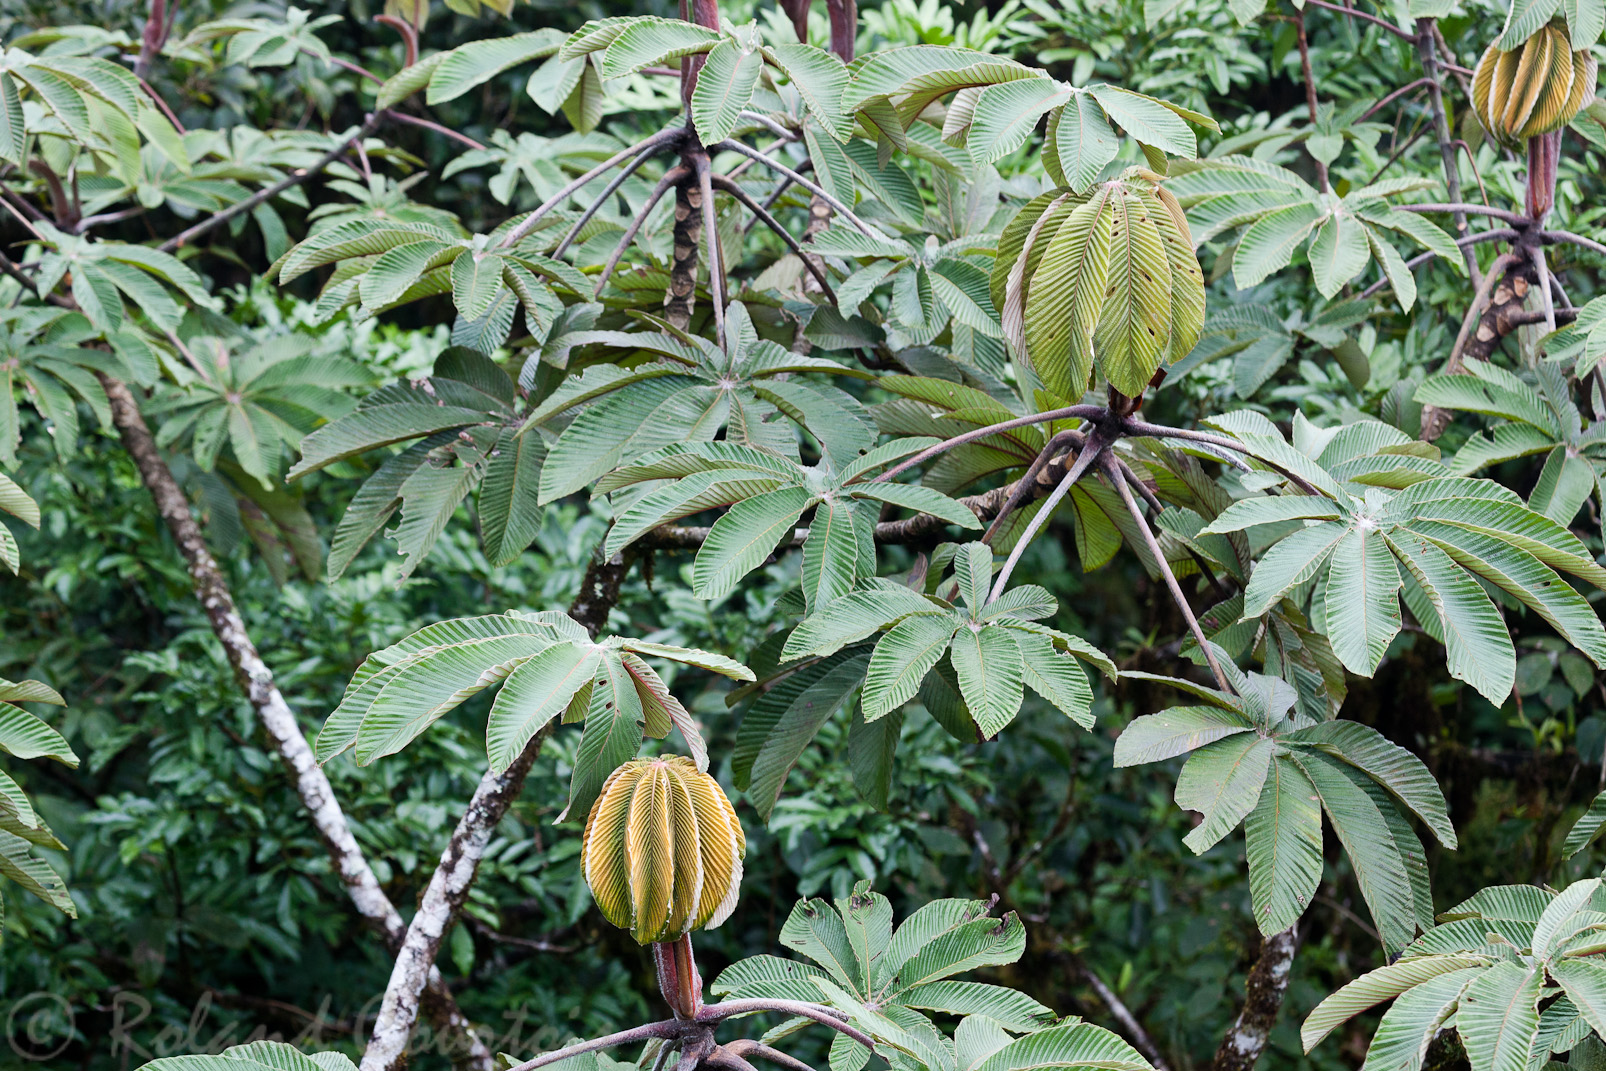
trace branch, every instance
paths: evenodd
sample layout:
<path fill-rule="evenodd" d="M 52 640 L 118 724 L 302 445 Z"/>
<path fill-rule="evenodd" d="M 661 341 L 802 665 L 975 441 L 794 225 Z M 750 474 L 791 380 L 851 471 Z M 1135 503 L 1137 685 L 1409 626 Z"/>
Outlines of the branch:
<path fill-rule="evenodd" d="M 1206 638 L 1196 617 L 1148 522 L 1117 467 L 1106 460 L 1102 466 L 1109 480 L 1114 486 L 1144 537 L 1145 542 L 1175 601 L 1182 613 L 1220 688 L 1229 694 L 1235 693 L 1217 660 L 1213 647 Z"/>
<path fill-rule="evenodd" d="M 594 298 L 599 296 L 618 264 L 650 214 L 668 190 L 690 175 L 690 169 L 680 164 L 665 173 L 638 214 L 633 218 L 607 261 L 594 289 Z"/>
<path fill-rule="evenodd" d="M 1233 1027 L 1223 1040 L 1214 1058 L 1211 1071 L 1250 1071 L 1264 1050 L 1286 993 L 1298 939 L 1296 928 L 1290 928 L 1263 940 L 1260 954 L 1247 977 L 1245 1004 Z"/>
<path fill-rule="evenodd" d="M 1311 62 L 1303 10 L 1296 8 L 1294 20 L 1309 119 L 1313 130 L 1318 122 L 1319 112 L 1315 80 Z M 1331 190 L 1326 163 L 1311 153 L 1311 159 L 1315 166 L 1318 188 L 1325 192 Z M 1305 146 L 1309 153 L 1308 139 Z"/>
<path fill-rule="evenodd" d="M 631 156 L 653 149 L 664 149 L 685 137 L 685 127 L 675 127 L 655 134 L 621 151 L 566 185 L 545 202 L 534 210 L 504 237 L 500 244 L 501 248 L 510 248 L 516 245 L 532 232 L 536 223 L 548 213 L 562 204 L 568 197 Z"/>
<path fill-rule="evenodd" d="M 1327 9 L 1342 14 L 1370 22 L 1402 39 L 1415 42 L 1415 36 L 1408 32 L 1379 17 L 1353 7 L 1343 6 L 1323 0 L 1305 0 L 1314 6 Z"/>
<path fill-rule="evenodd" d="M 1157 1071 L 1170 1071 L 1155 1043 L 1139 1021 L 1120 999 L 1089 966 L 1078 958 L 1076 962 L 1077 970 L 1121 1026 L 1135 1046 L 1149 1061 Z"/>
<path fill-rule="evenodd" d="M 719 238 L 711 178 L 711 163 L 707 153 L 699 152 L 691 156 L 699 187 L 704 236 L 707 246 L 709 286 L 717 342 L 722 347 L 726 345 L 725 315 L 726 293 L 726 279 L 723 252 Z"/>
<path fill-rule="evenodd" d="M 1109 412 L 1105 407 L 1094 405 L 1074 405 L 1068 407 L 1020 417 L 969 431 L 922 450 L 882 473 L 871 482 L 884 482 L 931 458 L 961 445 L 1008 430 L 1063 419 L 1079 419 L 1095 422 L 1105 419 Z"/>
<path fill-rule="evenodd" d="M 1226 437 L 1192 430 L 1155 425 L 1128 417 L 1123 423 L 1123 429 L 1126 434 L 1143 437 L 1170 438 L 1210 445 L 1240 455 L 1251 456 L 1244 445 Z M 1306 494 L 1321 495 L 1320 491 L 1296 473 L 1277 463 L 1263 458 L 1255 459 L 1291 481 Z"/>
<path fill-rule="evenodd" d="M 762 1043 L 751 1039 L 739 1039 L 721 1047 L 727 1052 L 733 1055 L 744 1057 L 750 1054 L 790 1071 L 815 1071 L 811 1066 L 787 1054 Z"/>
<path fill-rule="evenodd" d="M 547 1053 L 511 1067 L 507 1071 L 529 1071 L 585 1053 L 653 1039 L 668 1039 L 678 1037 L 684 1032 L 682 1023 L 676 1020 L 665 1020 L 632 1028 L 592 1040 L 579 1042 L 562 1049 Z"/>
<path fill-rule="evenodd" d="M 374 132 L 383 117 L 383 113 L 376 113 L 369 116 L 357 131 L 309 167 L 210 216 L 158 246 L 159 251 L 170 253 L 208 232 L 287 190 L 306 182 L 326 169 L 356 144 Z"/>
<path fill-rule="evenodd" d="M 1086 439 L 1080 432 L 1067 430 L 1052 436 L 1021 478 L 1012 485 L 1013 489 L 982 537 L 982 541 L 990 546 L 1007 517 L 1031 495 L 1043 470 L 1059 452 L 1072 445 L 1080 450 Z"/>
<path fill-rule="evenodd" d="M 806 255 L 800 245 L 766 208 L 760 205 L 736 183 L 717 173 L 711 177 L 712 185 L 734 197 L 750 211 L 758 221 L 762 222 L 779 236 L 792 252 L 796 254 L 819 283 L 834 305 L 836 297 L 828 279 L 812 258 Z"/>
<path fill-rule="evenodd" d="M 885 236 L 861 219 L 838 200 L 818 185 L 805 178 L 797 171 L 735 140 L 727 140 L 709 148 L 710 153 L 721 151 L 734 151 L 768 167 L 818 196 L 867 236 L 878 238 Z"/>
<path fill-rule="evenodd" d="M 1556 329 L 1555 311 L 1549 283 L 1550 275 L 1544 255 L 1542 244 L 1529 247 L 1529 255 L 1537 277 L 1536 284 L 1540 292 L 1546 330 L 1553 333 Z"/>
<path fill-rule="evenodd" d="M 97 373 L 108 399 L 116 428 L 162 518 L 185 560 L 192 585 L 237 680 L 287 770 L 340 879 L 359 914 L 379 932 L 393 951 L 401 947 L 405 930 L 400 914 L 387 898 L 355 838 L 325 774 L 249 634 L 222 573 L 190 511 L 189 503 L 162 455 L 128 385 L 103 373 Z M 437 1026 L 462 1033 L 470 1047 L 470 1065 L 480 1071 L 489 1071 L 494 1059 L 459 1009 L 437 971 L 430 968 L 420 982 L 429 984 L 427 999 Z"/>
<path fill-rule="evenodd" d="M 1458 247 L 1465 248 L 1486 242 L 1515 240 L 1520 232 L 1509 228 L 1501 228 L 1470 234 L 1454 240 Z M 1406 268 L 1413 269 L 1435 258 L 1438 254 L 1432 250 L 1419 254 L 1406 261 Z M 1360 296 L 1365 299 L 1390 286 L 1386 275 L 1365 289 Z"/>
<path fill-rule="evenodd" d="M 717 1022 L 736 1015 L 768 1011 L 795 1017 L 807 1018 L 827 1026 L 845 1035 L 874 1052 L 877 1044 L 873 1038 L 844 1021 L 845 1013 L 824 1005 L 796 1001 L 749 998 L 723 1001 L 717 1004 L 704 1006 L 699 1012 L 697 1018 L 699 1022 Z"/>
<path fill-rule="evenodd" d="M 1567 231 L 1543 231 L 1540 236 L 1542 240 L 1548 244 L 1565 243 L 1574 244 L 1606 256 L 1606 245 Z"/>
<path fill-rule="evenodd" d="M 1008 580 L 1024 551 L 1080 477 L 1107 449 L 1109 445 L 1096 427 L 1088 436 L 1077 457 L 1048 498 L 1047 502 L 1033 516 L 1026 529 L 1017 540 L 996 579 L 988 601 L 996 600 L 1004 591 Z"/>
<path fill-rule="evenodd" d="M 506 771 L 486 771 L 451 836 L 426 889 L 399 950 L 361 1066 L 362 1071 L 395 1071 L 405 1065 L 407 1045 L 417 1019 L 420 993 L 446 935 L 467 898 L 492 834 L 522 789 L 526 776 L 556 724 L 554 720 L 541 727 Z M 593 561 L 582 581 L 581 590 L 569 612 L 596 637 L 618 596 L 626 564 L 617 557 L 610 561 Z"/>
<path fill-rule="evenodd" d="M 1422 203 L 1420 204 L 1404 204 L 1392 206 L 1399 210 L 1423 213 L 1453 213 L 1458 212 L 1495 217 L 1520 229 L 1530 227 L 1534 222 L 1531 218 L 1509 211 L 1479 204 L 1461 203 Z"/>
<path fill-rule="evenodd" d="M 1429 86 L 1429 102 L 1447 190 L 1453 203 L 1458 206 L 1462 200 L 1456 149 L 1452 140 L 1440 82 L 1437 73 L 1440 62 L 1436 54 L 1433 36 L 1429 31 L 1434 25 L 1433 19 L 1418 19 L 1416 41 L 1419 57 L 1427 74 Z M 1476 288 L 1482 281 L 1475 254 L 1468 247 L 1462 246 L 1463 258 L 1469 277 Z M 1464 207 L 1453 207 L 1451 211 L 1459 238 L 1468 234 L 1467 212 Z"/>
<path fill-rule="evenodd" d="M 1433 80 L 1428 77 L 1423 77 L 1386 95 L 1359 117 L 1358 122 L 1363 122 L 1395 100 L 1402 96 L 1426 85 Z"/>
<path fill-rule="evenodd" d="M 393 109 L 386 112 L 386 118 L 432 131 L 456 140 L 472 149 L 485 150 L 487 146 L 464 134 L 434 121 L 414 116 Z"/>
<path fill-rule="evenodd" d="M 556 259 L 561 258 L 568 249 L 583 228 L 629 178 L 658 151 L 655 147 L 644 151 L 628 164 L 610 181 L 601 194 L 582 214 L 551 255 Z"/>

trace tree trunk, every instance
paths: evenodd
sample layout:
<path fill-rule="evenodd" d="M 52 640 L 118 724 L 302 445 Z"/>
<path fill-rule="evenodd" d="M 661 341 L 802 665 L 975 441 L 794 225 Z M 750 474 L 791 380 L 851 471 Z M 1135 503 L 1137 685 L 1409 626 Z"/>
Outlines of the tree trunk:
<path fill-rule="evenodd" d="M 492 834 L 523 787 L 526 776 L 556 724 L 556 719 L 539 730 L 506 772 L 485 774 L 447 845 L 403 940 L 361 1066 L 361 1071 L 394 1071 L 406 1066 L 407 1046 L 417 1020 L 421 996 L 439 950 L 467 897 Z M 611 560 L 593 561 L 582 580 L 581 589 L 570 609 L 570 614 L 595 637 L 604 629 L 629 563 L 617 555 Z"/>
<path fill-rule="evenodd" d="M 694 177 L 695 170 L 685 158 L 690 175 L 677 185 L 675 196 L 672 260 L 669 286 L 665 295 L 665 319 L 683 330 L 688 329 L 695 302 L 695 292 L 699 263 L 699 249 L 703 228 L 702 195 Z"/>
<path fill-rule="evenodd" d="M 1260 953 L 1247 978 L 1245 1003 L 1233 1027 L 1222 1041 L 1212 1064 L 1212 1071 L 1250 1071 L 1264 1050 L 1287 991 L 1293 961 L 1298 942 L 1297 927 L 1290 928 L 1263 940 Z"/>
<path fill-rule="evenodd" d="M 273 675 L 252 642 L 225 579 L 190 511 L 190 504 L 165 461 L 127 384 L 104 374 L 98 374 L 110 404 L 113 421 L 161 516 L 183 555 L 195 591 L 242 689 L 291 777 L 338 874 L 359 914 L 381 935 L 393 953 L 401 948 L 406 928 L 399 913 L 378 883 L 296 718 L 276 686 Z M 436 1029 L 462 1036 L 466 1044 L 465 1064 L 477 1071 L 491 1071 L 493 1059 L 435 970 L 428 973 L 426 1005 Z"/>

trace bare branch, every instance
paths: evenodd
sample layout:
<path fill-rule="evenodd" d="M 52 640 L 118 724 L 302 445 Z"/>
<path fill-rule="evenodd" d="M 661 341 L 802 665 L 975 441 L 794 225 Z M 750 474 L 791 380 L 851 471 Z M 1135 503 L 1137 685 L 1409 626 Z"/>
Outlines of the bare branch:
<path fill-rule="evenodd" d="M 664 1020 L 629 1029 L 595 1039 L 579 1042 L 562 1049 L 549 1052 L 509 1068 L 508 1071 L 529 1071 L 585 1053 L 653 1039 L 669 1039 L 677 1037 L 684 1033 L 684 1025 L 676 1020 Z"/>
<path fill-rule="evenodd" d="M 663 152 L 685 137 L 685 129 L 681 126 L 659 132 L 621 151 L 569 183 L 528 215 L 506 235 L 500 244 L 502 248 L 511 248 L 530 234 L 539 220 L 562 204 L 573 194 L 630 157 L 655 148 Z"/>
<path fill-rule="evenodd" d="M 1247 978 L 1245 1004 L 1233 1026 L 1218 1048 L 1210 1071 L 1250 1071 L 1264 1050 L 1284 999 L 1298 942 L 1296 928 L 1291 928 L 1263 940 L 1261 951 Z"/>
<path fill-rule="evenodd" d="M 1076 970 L 1110 1011 L 1134 1045 L 1149 1061 L 1156 1071 L 1170 1071 L 1155 1043 L 1139 1021 L 1121 1000 L 1085 962 L 1076 959 Z"/>
<path fill-rule="evenodd" d="M 1565 243 L 1574 244 L 1599 254 L 1606 255 L 1606 245 L 1567 231 L 1543 231 L 1540 238 L 1548 244 Z"/>
<path fill-rule="evenodd" d="M 824 1005 L 795 1001 L 749 998 L 730 1000 L 703 1007 L 697 1017 L 699 1022 L 718 1022 L 735 1015 L 769 1011 L 795 1017 L 807 1018 L 832 1028 L 875 1052 L 877 1044 L 873 1038 L 845 1022 L 845 1013 Z"/>
<path fill-rule="evenodd" d="M 678 165 L 666 172 L 652 192 L 641 210 L 631 221 L 606 263 L 594 289 L 594 297 L 599 296 L 623 256 L 644 224 L 647 218 L 668 190 L 690 175 L 690 169 L 682 165 Z"/>
<path fill-rule="evenodd" d="M 884 482 L 931 458 L 961 445 L 1016 428 L 1063 419 L 1080 419 L 1095 422 L 1105 419 L 1109 412 L 1105 407 L 1093 405 L 1074 405 L 1068 407 L 1020 417 L 969 431 L 922 450 L 882 473 L 871 482 Z"/>
<path fill-rule="evenodd" d="M 1059 453 L 1069 446 L 1080 448 L 1086 440 L 1080 432 L 1068 430 L 1052 436 L 1021 478 L 1012 485 L 1012 491 L 983 535 L 981 541 L 991 546 L 998 532 L 1009 515 L 1031 495 L 1041 472 Z"/>
<path fill-rule="evenodd" d="M 805 254 L 799 243 L 764 207 L 760 205 L 736 183 L 721 175 L 712 175 L 711 182 L 714 187 L 733 196 L 751 212 L 757 220 L 763 223 L 780 237 L 794 254 L 802 260 L 805 266 L 820 284 L 824 292 L 835 305 L 836 297 L 827 277 L 811 257 Z"/>
<path fill-rule="evenodd" d="M 1369 22 L 1404 40 L 1415 41 L 1414 35 L 1377 16 L 1350 6 L 1343 6 L 1323 0 L 1306 0 L 1313 5 Z"/>
<path fill-rule="evenodd" d="M 1217 660 L 1214 649 L 1205 636 L 1195 615 L 1148 522 L 1117 467 L 1106 459 L 1101 466 L 1123 501 L 1142 534 L 1146 544 L 1173 597 L 1206 659 L 1219 687 L 1230 695 L 1235 693 Z"/>
<path fill-rule="evenodd" d="M 793 1057 L 770 1046 L 751 1039 L 739 1039 L 721 1047 L 728 1052 L 743 1057 L 750 1054 L 790 1071 L 815 1071 L 809 1065 Z"/>
<path fill-rule="evenodd" d="M 591 220 L 598 211 L 607 204 L 621 186 L 642 166 L 659 151 L 655 146 L 644 151 L 628 164 L 610 181 L 601 194 L 583 213 L 553 252 L 553 258 L 561 258 L 576 238 L 587 222 Z"/>
<path fill-rule="evenodd" d="M 885 236 L 861 219 L 838 200 L 822 188 L 791 168 L 735 140 L 727 140 L 709 148 L 710 153 L 721 151 L 734 151 L 768 167 L 818 196 L 867 236 L 881 238 Z"/>
<path fill-rule="evenodd" d="M 726 346 L 726 279 L 723 252 L 719 238 L 711 178 L 711 166 L 709 156 L 705 153 L 692 154 L 692 162 L 701 195 L 704 237 L 707 245 L 709 287 L 717 342 L 722 346 Z"/>
<path fill-rule="evenodd" d="M 996 579 L 988 601 L 996 600 L 1004 591 L 1011 574 L 1027 547 L 1077 481 L 1086 471 L 1107 449 L 1109 445 L 1096 427 L 1088 436 L 1075 460 L 1044 504 L 1032 518 L 1026 529 L 1017 540 Z"/>
<path fill-rule="evenodd" d="M 376 113 L 369 116 L 358 130 L 309 167 L 286 178 L 208 217 L 161 244 L 157 249 L 170 253 L 221 225 L 294 187 L 306 182 L 326 169 L 356 144 L 373 133 L 381 122 L 384 113 Z"/>
<path fill-rule="evenodd" d="M 1483 215 L 1499 219 L 1518 228 L 1530 227 L 1534 221 L 1528 217 L 1506 210 L 1478 204 L 1458 203 L 1423 203 L 1421 204 L 1405 204 L 1392 206 L 1398 210 L 1422 213 L 1446 213 L 1463 212 L 1468 214 Z"/>

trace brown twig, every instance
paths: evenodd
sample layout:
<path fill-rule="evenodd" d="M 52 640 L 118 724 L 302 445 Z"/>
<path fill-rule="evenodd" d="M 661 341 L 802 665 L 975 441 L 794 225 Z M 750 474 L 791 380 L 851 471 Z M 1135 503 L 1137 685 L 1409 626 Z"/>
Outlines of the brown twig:
<path fill-rule="evenodd" d="M 711 175 L 712 186 L 729 194 L 749 210 L 757 221 L 761 222 L 778 235 L 793 253 L 797 255 L 819 284 L 832 303 L 836 304 L 836 296 L 827 276 L 811 257 L 807 256 L 799 243 L 775 218 L 765 207 L 760 205 L 736 183 L 721 175 Z"/>
<path fill-rule="evenodd" d="M 681 164 L 666 172 L 652 192 L 643 207 L 631 221 L 610 256 L 597 280 L 593 297 L 598 297 L 620 261 L 652 211 L 667 192 L 691 174 L 690 169 Z"/>
<path fill-rule="evenodd" d="M 1145 543 L 1205 658 L 1219 687 L 1230 695 L 1236 693 L 1217 660 L 1214 648 L 1207 639 L 1182 589 L 1141 509 L 1118 469 L 1106 459 L 1101 465 L 1143 535 Z"/>
<path fill-rule="evenodd" d="M 648 148 L 625 166 L 608 184 L 603 191 L 582 214 L 552 253 L 553 258 L 561 258 L 579 234 L 581 230 L 635 172 L 657 153 L 657 148 Z"/>
<path fill-rule="evenodd" d="M 1415 41 L 1415 36 L 1379 17 L 1353 7 L 1343 6 L 1323 0 L 1305 0 L 1309 4 L 1355 18 L 1367 21 L 1404 40 Z"/>

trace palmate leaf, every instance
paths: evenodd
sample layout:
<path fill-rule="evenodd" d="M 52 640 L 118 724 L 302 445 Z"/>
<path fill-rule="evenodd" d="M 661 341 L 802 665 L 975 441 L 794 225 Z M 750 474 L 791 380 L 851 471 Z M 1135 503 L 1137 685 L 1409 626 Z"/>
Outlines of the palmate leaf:
<path fill-rule="evenodd" d="M 727 39 L 719 43 L 710 51 L 698 76 L 691 102 L 692 115 L 700 138 L 706 144 L 714 144 L 729 137 L 739 118 L 739 114 L 750 102 L 764 64 L 755 42 L 744 44 L 737 39 Z"/>
<path fill-rule="evenodd" d="M 1295 924 L 1314 897 L 1323 871 L 1320 803 L 1315 787 L 1296 762 L 1286 756 L 1276 756 L 1270 765 L 1258 803 L 1245 818 L 1245 834 L 1253 909 L 1261 933 L 1277 933 Z"/>
<path fill-rule="evenodd" d="M 858 689 L 865 678 L 870 652 L 851 648 L 805 665 L 762 694 L 747 711 L 739 727 L 732 759 L 734 779 L 762 819 L 768 821 L 793 765 L 823 725 Z"/>
<path fill-rule="evenodd" d="M 1363 1011 L 1433 979 L 1459 972 L 1466 978 L 1466 972 L 1487 967 L 1492 960 L 1481 956 L 1429 956 L 1417 958 L 1405 958 L 1362 975 L 1326 998 L 1309 1014 L 1301 1028 L 1301 1041 L 1307 1053 L 1335 1028 Z"/>
<path fill-rule="evenodd" d="M 323 761 L 354 745 L 360 764 L 399 750 L 446 712 L 488 686 L 506 681 L 493 704 L 487 727 L 487 756 L 493 769 L 506 769 L 538 730 L 561 713 L 565 720 L 586 722 L 576 763 L 570 803 L 586 807 L 607 774 L 632 755 L 620 758 L 627 746 L 637 749 L 645 732 L 661 735 L 678 725 L 701 765 L 707 756 L 695 724 L 639 655 L 669 658 L 741 679 L 753 679 L 748 669 L 718 654 L 617 637 L 594 645 L 585 630 L 560 612 L 534 614 L 506 614 L 448 621 L 429 627 L 370 657 L 355 675 L 347 693 L 320 733 L 316 752 Z"/>
<path fill-rule="evenodd" d="M 1542 968 L 1512 962 L 1496 963 L 1470 983 L 1461 998 L 1457 1013 L 1457 1028 L 1474 1071 L 1526 1071 L 1539 1025 L 1538 1001 L 1545 977 Z"/>

